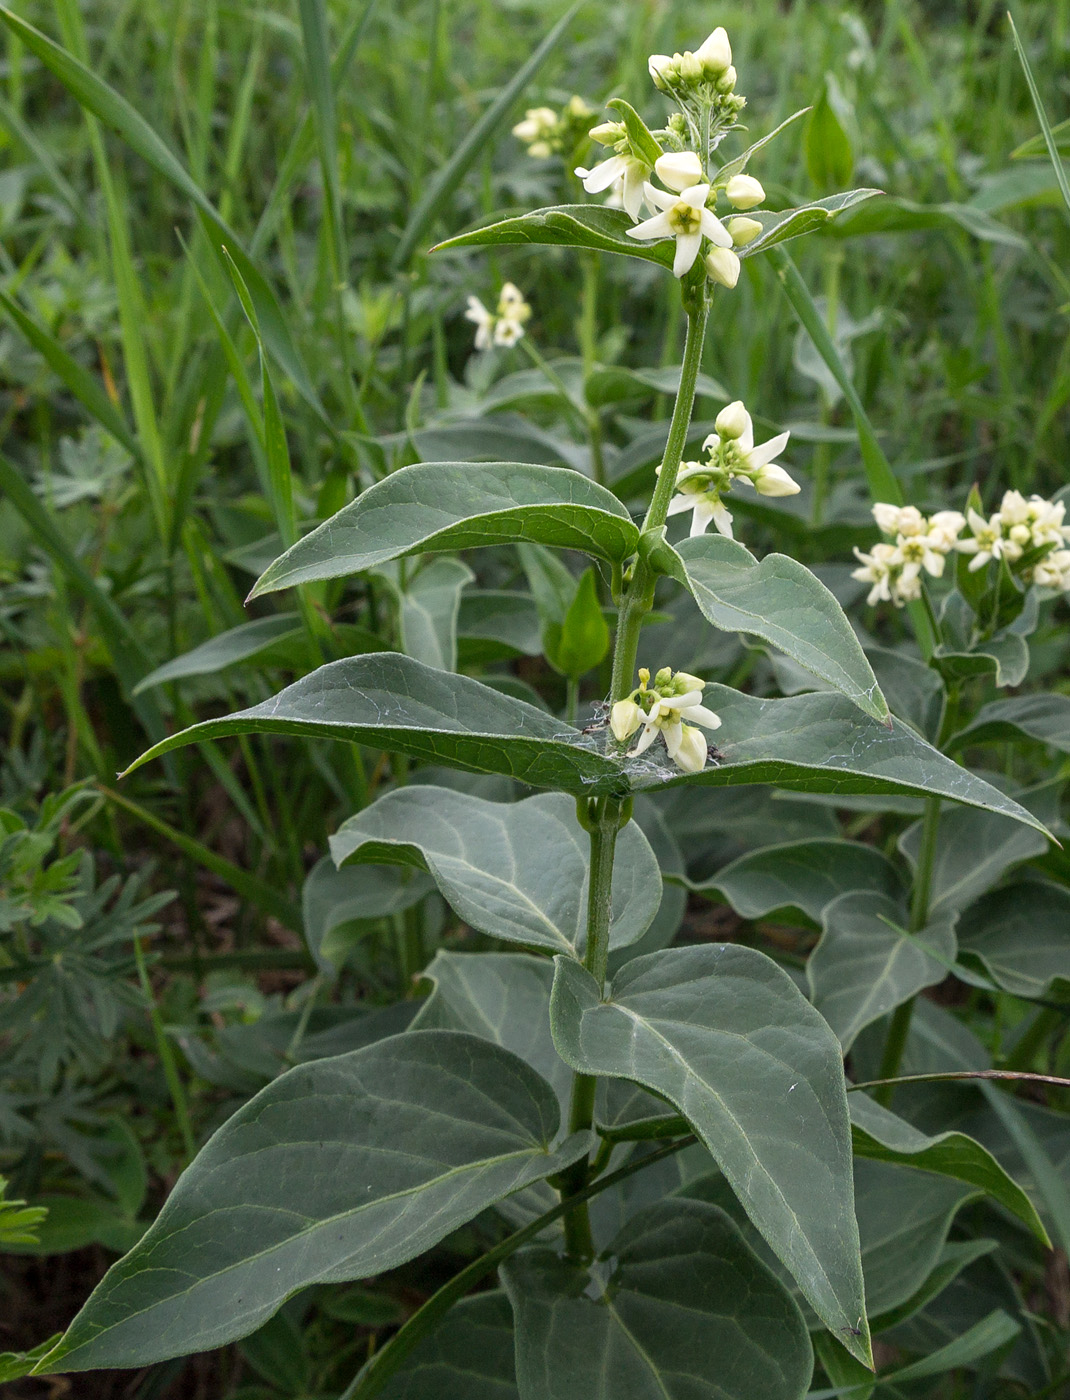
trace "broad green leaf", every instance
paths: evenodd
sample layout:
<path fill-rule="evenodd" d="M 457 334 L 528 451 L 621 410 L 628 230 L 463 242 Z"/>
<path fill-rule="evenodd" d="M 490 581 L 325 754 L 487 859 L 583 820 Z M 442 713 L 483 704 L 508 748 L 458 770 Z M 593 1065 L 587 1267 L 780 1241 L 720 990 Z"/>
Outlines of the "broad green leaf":
<path fill-rule="evenodd" d="M 476 664 L 494 660 L 509 659 L 521 655 L 539 655 L 542 647 L 538 613 L 532 596 L 526 593 L 482 588 L 461 597 L 457 626 L 459 655 L 463 665 L 466 660 Z"/>
<path fill-rule="evenodd" d="M 399 605 L 400 636 L 403 651 L 426 665 L 449 671 L 456 669 L 457 651 L 457 629 L 462 590 L 476 577 L 466 564 L 454 558 L 432 559 L 400 592 Z"/>
<path fill-rule="evenodd" d="M 1030 655 L 1027 637 L 1036 629 L 1038 607 L 1035 591 L 1030 590 L 1021 613 L 1016 619 L 987 639 L 975 640 L 975 613 L 961 593 L 956 590 L 947 596 L 941 610 L 941 629 L 944 639 L 933 654 L 933 664 L 946 680 L 959 681 L 990 675 L 998 687 L 1019 686 L 1028 672 Z"/>
<path fill-rule="evenodd" d="M 514 1309 L 518 1392 L 522 1400 L 590 1400 L 593 1396 L 631 1400 L 802 1400 L 812 1373 L 812 1354 L 806 1327 L 796 1305 L 767 1268 L 755 1257 L 726 1213 L 698 1201 L 675 1200 L 655 1205 L 633 1216 L 605 1253 L 602 1265 L 589 1270 L 546 1248 L 534 1248 L 512 1256 L 501 1272 Z"/>
<path fill-rule="evenodd" d="M 1070 1001 L 1070 891 L 1064 886 L 1042 881 L 1020 881 L 987 895 L 963 914 L 960 932 L 960 950 L 979 959 L 994 981 L 1012 996 Z"/>
<path fill-rule="evenodd" d="M 497 1044 L 524 1060 L 555 1088 L 563 1106 L 568 1104 L 573 1074 L 556 1053 L 551 1036 L 549 1010 L 554 966 L 547 958 L 518 953 L 456 953 L 441 948 L 423 975 L 434 987 L 412 1023 L 414 1029 L 462 1030 Z"/>
<path fill-rule="evenodd" d="M 857 842 L 819 838 L 763 848 L 746 854 L 722 868 L 706 882 L 688 884 L 688 889 L 728 903 L 744 919 L 757 919 L 788 912 L 820 925 L 823 911 L 837 897 L 851 891 L 864 891 L 898 900 L 903 897 L 903 884 L 893 864 L 876 848 Z"/>
<path fill-rule="evenodd" d="M 506 1296 L 501 1291 L 479 1293 L 454 1305 L 439 1326 L 420 1342 L 378 1393 L 382 1400 L 520 1400 L 515 1379 L 513 1313 Z"/>
<path fill-rule="evenodd" d="M 574 595 L 562 621 L 552 652 L 547 650 L 547 658 L 555 668 L 568 677 L 578 679 L 602 662 L 609 650 L 610 633 L 599 602 L 594 566 L 590 566 L 584 572 L 577 583 Z"/>
<path fill-rule="evenodd" d="M 755 155 L 784 131 L 788 127 L 808 113 L 809 108 L 803 108 L 796 111 L 771 131 L 747 148 L 742 153 L 719 168 L 715 178 L 719 187 L 726 185 L 732 177 L 745 171 L 748 164 Z"/>
<path fill-rule="evenodd" d="M 1001 1310 L 996 1310 L 946 1346 L 922 1359 L 899 1368 L 887 1378 L 897 1383 L 908 1383 L 933 1376 L 944 1376 L 957 1368 L 970 1366 L 1011 1342 L 1021 1331 L 1021 1324 Z"/>
<path fill-rule="evenodd" d="M 343 965 L 355 941 L 382 920 L 413 906 L 434 887 L 428 875 L 412 869 L 366 865 L 338 870 L 329 857 L 324 857 L 313 866 L 302 887 L 302 910 L 305 941 L 321 971 L 335 972 Z"/>
<path fill-rule="evenodd" d="M 931 743 L 937 744 L 946 706 L 946 690 L 939 674 L 932 668 L 913 657 L 881 647 L 867 647 L 866 654 L 892 713 L 909 724 Z"/>
<path fill-rule="evenodd" d="M 443 896 L 462 920 L 484 933 L 511 942 L 583 957 L 589 871 L 589 837 L 576 819 L 575 800 L 561 793 L 540 794 L 515 803 L 499 803 L 440 787 L 421 785 L 394 790 L 345 822 L 330 842 L 331 853 L 339 867 L 351 862 L 413 864 L 431 874 Z M 637 824 L 630 820 L 617 836 L 610 947 L 630 944 L 642 936 L 658 911 L 663 887 L 656 858 Z"/>
<path fill-rule="evenodd" d="M 689 1122 L 714 1157 L 751 1220 L 830 1329 L 841 1334 L 848 1350 L 870 1364 L 862 1279 L 852 1201 L 850 1135 L 839 1045 L 827 1024 L 807 1002 L 788 975 L 757 951 L 730 944 L 664 950 L 626 963 L 603 1000 L 591 975 L 575 962 L 559 956 L 551 1006 L 552 1029 L 558 1053 L 579 1072 L 630 1079 L 665 1097 Z"/>
<path fill-rule="evenodd" d="M 951 739 L 950 748 L 957 749 L 970 745 L 1014 741 L 1023 735 L 1063 752 L 1070 752 L 1070 696 L 1059 693 L 1037 693 L 995 701 L 983 707 L 969 724 Z"/>
<path fill-rule="evenodd" d="M 769 554 L 759 562 L 740 543 L 713 533 L 684 540 L 675 549 L 684 566 L 684 581 L 707 619 L 718 628 L 758 636 L 779 648 L 805 669 L 838 689 L 869 715 L 879 720 L 888 719 L 888 707 L 853 629 L 831 592 L 803 565 L 785 555 Z"/>
<path fill-rule="evenodd" d="M 613 98 L 605 105 L 618 113 L 626 128 L 632 149 L 646 161 L 648 165 L 653 167 L 662 153 L 662 148 L 647 127 L 643 120 L 631 105 L 621 98 Z"/>
<path fill-rule="evenodd" d="M 1047 851 L 1048 841 L 1038 832 L 998 815 L 964 807 L 941 809 L 931 885 L 930 911 L 933 916 L 946 915 L 963 909 L 997 883 L 1011 867 Z M 899 837 L 899 847 L 916 871 L 921 847 L 923 822 L 918 821 Z"/>
<path fill-rule="evenodd" d="M 804 131 L 804 149 L 807 169 L 811 179 L 819 190 L 849 183 L 854 173 L 854 156 L 850 140 L 837 109 L 843 105 L 843 99 L 831 75 L 827 75 L 820 96 L 809 113 Z"/>
<path fill-rule="evenodd" d="M 904 1302 L 885 1312 L 873 1321 L 874 1332 L 884 1331 L 899 1325 L 922 1310 L 956 1281 L 961 1273 L 980 1259 L 984 1258 L 999 1247 L 997 1240 L 983 1238 L 974 1240 L 952 1241 L 945 1243 L 935 1266 L 916 1292 Z"/>
<path fill-rule="evenodd" d="M 928 987 L 944 980 L 955 960 L 957 949 L 952 916 L 936 916 L 916 935 L 906 935 L 907 914 L 902 902 L 876 891 L 856 891 L 839 896 L 822 911 L 823 935 L 807 962 L 807 975 L 813 1004 L 833 1028 L 846 1054 L 859 1031 Z"/>
<path fill-rule="evenodd" d="M 259 656 L 267 649 L 303 630 L 300 614 L 284 613 L 258 619 L 227 630 L 157 668 L 140 680 L 134 690 L 135 694 L 159 685 L 185 677 L 212 674 L 243 661 Z"/>
<path fill-rule="evenodd" d="M 869 1400 L 876 1388 L 876 1378 L 868 1368 L 847 1353 L 824 1331 L 812 1338 L 815 1354 L 833 1385 L 834 1394 L 849 1396 L 851 1400 Z M 807 1392 L 813 1400 L 814 1391 Z"/>
<path fill-rule="evenodd" d="M 862 1092 L 853 1092 L 848 1097 L 855 1156 L 909 1166 L 950 1177 L 983 1189 L 1024 1222 L 1046 1247 L 1051 1247 L 1046 1232 L 1028 1196 L 984 1146 L 966 1134 L 950 1130 L 930 1137 Z"/>
<path fill-rule="evenodd" d="M 763 231 L 754 240 L 738 250 L 740 258 L 749 257 L 834 222 L 839 214 L 883 192 L 877 189 L 860 188 L 809 202 L 801 206 L 781 211 L 749 210 L 746 217 L 755 219 L 763 225 Z"/>
<path fill-rule="evenodd" d="M 586 1135 L 575 1135 L 554 1150 L 560 1111 L 551 1087 L 516 1057 L 474 1036 L 432 1031 L 399 1035 L 347 1055 L 296 1067 L 263 1089 L 216 1133 L 183 1175 L 145 1239 L 110 1270 L 39 1371 L 46 1374 L 116 1366 L 137 1366 L 225 1344 L 254 1330 L 295 1291 L 311 1284 L 365 1278 L 413 1258 L 493 1202 L 567 1165 L 589 1148 Z"/>
<path fill-rule="evenodd" d="M 649 399 L 653 393 L 676 394 L 679 390 L 681 367 L 677 365 L 653 369 L 616 365 L 596 368 L 584 380 L 583 389 L 587 403 L 594 407 L 603 407 L 639 397 Z M 720 382 L 700 372 L 696 381 L 696 397 L 728 401 L 732 396 Z"/>
<path fill-rule="evenodd" d="M 638 531 L 624 507 L 608 490 L 570 470 L 512 463 L 433 462 L 406 467 L 386 477 L 294 545 L 268 568 L 252 590 L 251 597 L 304 582 L 361 573 L 393 559 L 425 552 L 441 552 L 521 540 L 583 551 L 608 560 L 622 560 L 637 547 Z"/>

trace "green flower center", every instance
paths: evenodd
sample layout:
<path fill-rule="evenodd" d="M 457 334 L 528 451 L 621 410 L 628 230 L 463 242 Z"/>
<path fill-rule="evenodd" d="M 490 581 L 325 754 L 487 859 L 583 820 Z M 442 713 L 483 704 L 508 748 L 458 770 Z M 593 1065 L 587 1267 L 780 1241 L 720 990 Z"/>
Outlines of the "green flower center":
<path fill-rule="evenodd" d="M 689 235 L 699 232 L 701 221 L 701 211 L 681 200 L 676 203 L 668 213 L 669 221 L 674 233 L 680 235 Z"/>

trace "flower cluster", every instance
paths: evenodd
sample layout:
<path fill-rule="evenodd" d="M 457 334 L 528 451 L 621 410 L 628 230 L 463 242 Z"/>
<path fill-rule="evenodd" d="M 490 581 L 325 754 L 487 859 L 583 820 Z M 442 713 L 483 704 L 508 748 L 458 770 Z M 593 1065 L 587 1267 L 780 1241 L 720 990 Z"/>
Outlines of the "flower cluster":
<path fill-rule="evenodd" d="M 1004 560 L 1028 582 L 1058 591 L 1070 591 L 1070 527 L 1063 524 L 1065 505 L 1034 495 L 1027 499 L 1018 491 L 1006 491 L 999 510 L 987 518 L 971 506 L 965 513 L 943 510 L 927 518 L 916 507 L 877 503 L 873 508 L 874 519 L 889 540 L 876 544 L 869 553 L 854 549 L 861 566 L 853 571 L 853 577 L 871 585 L 867 600 L 870 605 L 889 600 L 898 607 L 920 597 L 923 572 L 937 579 L 943 575 L 948 555 L 955 552 L 970 556 L 969 571 L 975 573 L 994 560 Z"/>
<path fill-rule="evenodd" d="M 760 446 L 755 446 L 752 419 L 741 401 L 735 401 L 722 410 L 715 421 L 716 431 L 705 439 L 702 449 L 709 455 L 706 462 L 683 461 L 676 483 L 676 494 L 669 503 L 668 514 L 675 515 L 688 510 L 692 511 L 691 536 L 702 534 L 712 520 L 719 532 L 731 538 L 733 518 L 721 499 L 729 491 L 734 480 L 741 480 L 752 486 L 759 494 L 772 497 L 797 494 L 800 488 L 785 469 L 773 460 L 786 447 L 790 434 L 783 432 Z"/>
<path fill-rule="evenodd" d="M 709 757 L 706 737 L 696 725 L 712 730 L 720 727 L 721 721 L 718 715 L 701 704 L 704 681 L 692 675 L 665 667 L 657 672 L 651 688 L 649 669 L 641 668 L 638 673 L 640 684 L 628 697 L 615 703 L 610 713 L 610 727 L 615 738 L 622 743 L 627 742 L 637 731 L 641 731 L 637 743 L 627 756 L 634 757 L 642 754 L 661 732 L 669 756 L 683 772 L 700 772 Z"/>
<path fill-rule="evenodd" d="M 732 289 L 741 271 L 736 249 L 748 244 L 764 230 L 758 219 L 737 217 L 724 222 L 715 214 L 719 193 L 735 211 L 751 210 L 766 198 L 761 182 L 730 165 L 708 177 L 706 169 L 713 146 L 733 122 L 744 99 L 731 96 L 736 81 L 728 38 L 722 27 L 714 31 L 695 54 L 655 55 L 650 60 L 650 71 L 660 89 L 672 95 L 682 109 L 662 132 L 650 135 L 654 146 L 637 146 L 624 122 L 607 122 L 593 128 L 588 135 L 614 153 L 591 168 L 580 166 L 574 171 L 590 195 L 611 190 L 610 200 L 624 208 L 637 226 L 627 230 L 629 236 L 643 242 L 675 238 L 674 275 L 680 279 L 690 271 L 706 244 L 704 267 L 711 280 Z M 698 148 L 701 129 L 704 152 L 685 148 L 686 138 Z M 730 96 L 731 111 L 721 110 Z M 650 182 L 654 173 L 663 187 Z M 641 220 L 645 206 L 651 217 Z"/>
<path fill-rule="evenodd" d="M 465 317 L 476 324 L 475 346 L 476 350 L 487 350 L 493 345 L 507 347 L 515 345 L 524 334 L 524 325 L 531 315 L 531 308 L 518 288 L 511 282 L 503 285 L 495 313 L 491 313 L 477 297 L 469 295 Z"/>
<path fill-rule="evenodd" d="M 533 158 L 544 159 L 556 154 L 572 151 L 584 134 L 587 123 L 595 112 L 580 96 L 573 96 L 560 112 L 548 107 L 540 107 L 526 110 L 524 119 L 512 128 L 512 134 L 528 147 L 528 154 Z"/>

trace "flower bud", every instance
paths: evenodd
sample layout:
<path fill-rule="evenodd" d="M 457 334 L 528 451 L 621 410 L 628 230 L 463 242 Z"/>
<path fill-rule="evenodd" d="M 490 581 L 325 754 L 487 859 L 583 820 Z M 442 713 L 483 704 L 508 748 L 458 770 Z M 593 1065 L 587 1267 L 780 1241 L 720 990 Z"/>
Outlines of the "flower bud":
<path fill-rule="evenodd" d="M 737 81 L 737 73 L 734 66 L 729 66 L 718 80 L 716 86 L 719 93 L 726 94 L 733 92 Z"/>
<path fill-rule="evenodd" d="M 736 286 L 740 271 L 740 261 L 737 255 L 730 249 L 715 247 L 706 255 L 705 264 L 707 273 L 711 280 L 730 289 Z"/>
<path fill-rule="evenodd" d="M 697 154 L 691 151 L 665 153 L 655 161 L 654 169 L 660 180 L 669 190 L 678 193 L 702 181 L 703 175 L 701 162 Z"/>
<path fill-rule="evenodd" d="M 701 63 L 707 76 L 713 78 L 719 77 L 732 66 L 732 50 L 726 31 L 723 27 L 718 27 L 710 34 L 697 51 L 696 56 Z"/>
<path fill-rule="evenodd" d="M 747 412 L 743 403 L 737 400 L 723 408 L 715 420 L 716 431 L 722 440 L 727 439 L 735 440 L 743 436 L 751 424 L 750 416 Z"/>
<path fill-rule="evenodd" d="M 701 730 L 694 726 L 682 725 L 680 744 L 672 757 L 676 766 L 684 772 L 701 772 L 705 766 L 708 757 L 707 740 Z"/>
<path fill-rule="evenodd" d="M 762 233 L 764 226 L 757 220 L 744 217 L 735 217 L 728 220 L 725 226 L 733 240 L 734 246 L 739 247 L 744 246 Z"/>
<path fill-rule="evenodd" d="M 655 85 L 660 91 L 668 91 L 669 84 L 666 73 L 672 64 L 672 59 L 667 55 L 658 54 L 649 56 L 648 63 L 648 70 Z"/>
<path fill-rule="evenodd" d="M 695 85 L 703 79 L 703 67 L 697 56 L 688 50 L 678 58 L 677 65 L 681 81 L 690 85 Z"/>
<path fill-rule="evenodd" d="M 591 139 L 604 146 L 613 146 L 626 135 L 626 129 L 622 123 L 614 122 L 605 122 L 591 129 L 588 133 Z"/>
<path fill-rule="evenodd" d="M 765 197 L 764 189 L 758 180 L 745 174 L 735 175 L 725 187 L 725 193 L 729 201 L 734 207 L 745 210 L 754 207 L 763 201 Z"/>
<path fill-rule="evenodd" d="M 689 673 L 679 671 L 674 674 L 677 688 L 677 693 L 682 694 L 695 690 L 702 690 L 707 682 Z"/>
<path fill-rule="evenodd" d="M 769 463 L 759 469 L 753 480 L 753 485 L 760 495 L 778 497 L 797 494 L 801 489 L 784 468 L 777 463 Z"/>
<path fill-rule="evenodd" d="M 615 738 L 620 742 L 624 742 L 642 725 L 644 718 L 644 711 L 632 700 L 626 699 L 617 702 L 612 706 L 610 721 L 610 728 Z"/>

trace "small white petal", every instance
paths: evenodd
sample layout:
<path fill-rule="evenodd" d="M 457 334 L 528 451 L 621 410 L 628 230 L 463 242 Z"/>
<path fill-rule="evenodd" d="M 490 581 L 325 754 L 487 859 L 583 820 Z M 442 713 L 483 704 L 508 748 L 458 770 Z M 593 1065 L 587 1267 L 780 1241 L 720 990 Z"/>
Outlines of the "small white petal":
<path fill-rule="evenodd" d="M 674 496 L 670 502 L 667 511 L 667 515 L 671 517 L 694 508 L 694 496 L 683 493 Z"/>
<path fill-rule="evenodd" d="M 753 470 L 760 469 L 780 454 L 786 446 L 790 437 L 790 431 L 785 431 L 764 443 L 754 447 L 748 451 L 748 463 Z"/>
<path fill-rule="evenodd" d="M 720 437 L 735 440 L 743 438 L 752 428 L 752 420 L 742 401 L 738 400 L 729 404 L 719 412 L 715 420 L 715 427 Z M 718 447 L 720 439 L 714 434 L 706 440 L 704 447 Z"/>
<path fill-rule="evenodd" d="M 687 718 L 690 723 L 696 723 L 710 729 L 716 729 L 720 727 L 722 722 L 720 717 L 716 713 L 701 705 L 688 709 Z"/>
<path fill-rule="evenodd" d="M 654 240 L 674 236 L 674 231 L 666 213 L 660 213 L 651 218 L 646 220 L 626 230 L 627 235 L 639 240 Z"/>
<path fill-rule="evenodd" d="M 676 234 L 676 250 L 673 267 L 673 273 L 676 278 L 682 278 L 692 267 L 698 255 L 701 245 L 702 237 L 700 233 L 693 234 Z M 636 230 L 627 230 L 632 234 Z"/>
<path fill-rule="evenodd" d="M 659 189 L 647 181 L 644 185 L 644 197 L 651 206 L 663 210 L 670 210 L 678 200 L 677 194 L 667 192 Z"/>
<path fill-rule="evenodd" d="M 731 250 L 733 241 L 731 235 L 715 214 L 711 210 L 703 208 L 700 217 L 700 232 L 717 247 Z"/>
<path fill-rule="evenodd" d="M 656 160 L 654 169 L 659 178 L 668 189 L 679 192 L 691 187 L 701 180 L 703 172 L 700 159 L 696 153 L 691 151 L 665 153 Z"/>
<path fill-rule="evenodd" d="M 708 501 L 702 499 L 694 506 L 690 534 L 693 537 L 704 534 L 708 525 L 715 517 L 715 511 Z"/>
<path fill-rule="evenodd" d="M 600 193 L 608 188 L 625 173 L 627 163 L 623 157 L 614 155 L 601 162 L 588 171 L 578 167 L 575 173 L 582 179 L 584 188 L 589 193 Z"/>
<path fill-rule="evenodd" d="M 693 185 L 681 191 L 679 195 L 680 201 L 697 210 L 704 210 L 711 186 L 707 183 Z"/>
<path fill-rule="evenodd" d="M 634 749 L 630 751 L 628 757 L 635 757 L 641 755 L 651 744 L 659 731 L 657 727 L 648 723 L 644 728 Z"/>
<path fill-rule="evenodd" d="M 734 538 L 733 534 L 732 523 L 733 518 L 731 514 L 721 503 L 713 507 L 712 512 L 713 518 L 720 533 L 729 538 Z"/>

